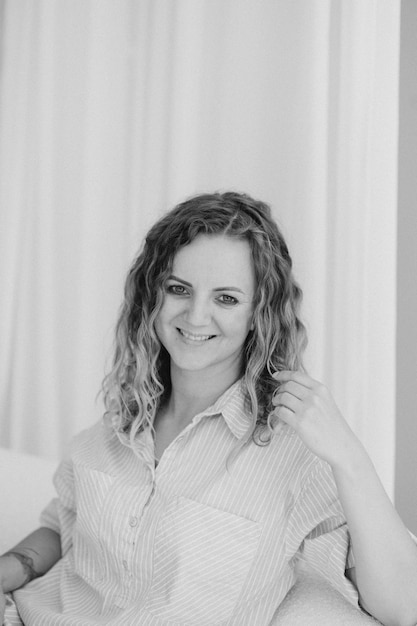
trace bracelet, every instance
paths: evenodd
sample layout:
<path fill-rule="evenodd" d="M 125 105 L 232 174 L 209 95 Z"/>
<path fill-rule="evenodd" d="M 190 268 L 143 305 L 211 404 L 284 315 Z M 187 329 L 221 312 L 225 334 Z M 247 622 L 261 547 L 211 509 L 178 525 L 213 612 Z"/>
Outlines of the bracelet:
<path fill-rule="evenodd" d="M 33 560 L 32 558 L 26 555 L 16 551 L 9 551 L 1 556 L 14 556 L 22 565 L 24 571 L 26 575 L 26 579 L 24 581 L 21 586 L 23 586 L 35 578 L 41 576 L 41 574 L 35 570 Z"/>

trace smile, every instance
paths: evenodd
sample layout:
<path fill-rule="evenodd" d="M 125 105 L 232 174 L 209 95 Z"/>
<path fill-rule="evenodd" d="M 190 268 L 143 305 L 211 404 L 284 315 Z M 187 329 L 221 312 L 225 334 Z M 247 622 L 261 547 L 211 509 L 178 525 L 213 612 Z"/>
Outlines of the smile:
<path fill-rule="evenodd" d="M 204 341 L 206 341 L 216 336 L 214 335 L 197 335 L 190 333 L 187 332 L 181 329 L 178 329 L 179 333 L 185 338 L 191 341 L 199 342 Z"/>

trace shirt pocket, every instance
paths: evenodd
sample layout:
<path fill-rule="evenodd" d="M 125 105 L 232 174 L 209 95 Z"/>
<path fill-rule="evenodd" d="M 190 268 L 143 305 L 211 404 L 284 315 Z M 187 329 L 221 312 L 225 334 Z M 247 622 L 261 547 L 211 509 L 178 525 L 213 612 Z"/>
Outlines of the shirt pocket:
<path fill-rule="evenodd" d="M 106 499 L 113 484 L 114 478 L 105 473 L 82 466 L 75 466 L 76 519 L 73 534 L 73 555 L 75 572 L 88 582 L 93 585 L 103 579 L 104 575 L 105 562 L 102 538 L 102 529 L 103 511 Z"/>
<path fill-rule="evenodd" d="M 171 502 L 159 522 L 155 536 L 152 584 L 145 602 L 145 610 L 158 618 L 183 625 L 195 625 L 202 626 L 211 625 L 229 618 L 238 599 L 256 553 L 260 535 L 260 526 L 257 522 L 181 497 Z"/>

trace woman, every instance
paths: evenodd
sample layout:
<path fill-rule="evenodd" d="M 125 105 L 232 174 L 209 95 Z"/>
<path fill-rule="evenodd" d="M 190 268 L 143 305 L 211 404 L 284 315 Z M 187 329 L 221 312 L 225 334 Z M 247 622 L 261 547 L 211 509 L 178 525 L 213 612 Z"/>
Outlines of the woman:
<path fill-rule="evenodd" d="M 18 589 L 13 596 L 23 623 L 30 626 L 107 624 L 260 626 L 273 623 L 275 612 L 295 580 L 294 566 L 299 559 L 306 559 L 354 603 L 358 602 L 384 624 L 415 624 L 417 620 L 417 549 L 382 488 L 369 457 L 341 415 L 326 388 L 309 377 L 302 369 L 301 356 L 307 339 L 299 315 L 301 292 L 292 275 L 290 255 L 268 206 L 245 195 L 226 193 L 198 196 L 179 205 L 153 227 L 126 280 L 124 302 L 117 325 L 114 365 L 104 382 L 105 420 L 79 435 L 54 478 L 59 497 L 43 511 L 42 527 L 0 559 L 1 582 L 5 592 Z M 10 623 L 19 623 L 14 605 L 7 609 Z"/>

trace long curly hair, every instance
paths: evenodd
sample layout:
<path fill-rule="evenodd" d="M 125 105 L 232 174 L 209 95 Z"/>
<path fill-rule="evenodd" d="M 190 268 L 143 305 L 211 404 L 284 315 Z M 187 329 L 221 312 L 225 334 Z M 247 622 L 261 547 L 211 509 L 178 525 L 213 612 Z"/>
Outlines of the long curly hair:
<path fill-rule="evenodd" d="M 270 415 L 273 409 L 272 396 L 277 386 L 273 373 L 283 369 L 302 369 L 302 354 L 307 342 L 305 328 L 299 316 L 302 293 L 292 274 L 292 262 L 284 238 L 272 216 L 268 205 L 245 194 L 227 192 L 194 196 L 178 205 L 159 220 L 150 230 L 140 252 L 129 270 L 125 284 L 124 299 L 116 326 L 113 366 L 103 382 L 102 390 L 107 414 L 120 438 L 133 447 L 136 434 L 148 425 L 152 427 L 156 412 L 171 390 L 169 355 L 159 340 L 155 330 L 155 320 L 162 306 L 165 282 L 171 273 L 174 258 L 179 249 L 190 243 L 199 235 L 222 235 L 248 241 L 251 250 L 255 276 L 253 328 L 248 335 L 243 349 L 242 372 L 244 383 L 246 408 L 252 417 L 252 425 L 244 439 L 248 441 L 252 437 L 256 443 L 268 443 L 272 430 Z"/>

